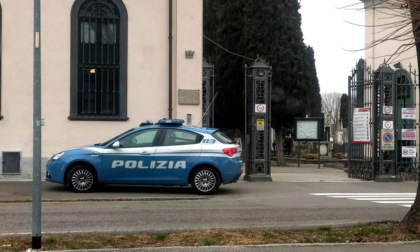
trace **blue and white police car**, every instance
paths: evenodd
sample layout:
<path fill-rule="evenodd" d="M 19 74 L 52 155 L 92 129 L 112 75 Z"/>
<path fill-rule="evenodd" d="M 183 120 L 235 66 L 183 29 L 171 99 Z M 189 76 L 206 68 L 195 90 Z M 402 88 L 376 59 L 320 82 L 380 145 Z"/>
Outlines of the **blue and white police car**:
<path fill-rule="evenodd" d="M 85 147 L 69 149 L 55 154 L 48 160 L 46 174 L 47 181 L 68 185 L 74 192 L 86 192 L 94 190 L 98 184 L 131 184 L 154 185 L 173 185 L 186 186 L 190 184 L 195 191 L 200 194 L 211 194 L 217 191 L 220 185 L 236 182 L 242 173 L 242 167 L 241 152 L 239 146 L 219 130 L 215 129 L 190 127 L 182 125 L 182 120 L 174 119 L 162 119 L 156 124 L 146 123 L 125 132 L 103 143 Z"/>

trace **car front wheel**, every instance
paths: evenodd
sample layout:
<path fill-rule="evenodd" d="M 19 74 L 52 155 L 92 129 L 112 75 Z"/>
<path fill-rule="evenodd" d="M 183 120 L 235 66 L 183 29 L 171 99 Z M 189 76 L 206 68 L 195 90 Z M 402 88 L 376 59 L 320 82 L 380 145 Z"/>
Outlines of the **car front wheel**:
<path fill-rule="evenodd" d="M 197 193 L 202 194 L 211 194 L 218 190 L 219 187 L 221 183 L 221 180 L 218 173 L 212 168 L 210 167 L 204 167 L 196 170 L 193 174 L 191 183 L 192 187 Z"/>
<path fill-rule="evenodd" d="M 95 188 L 96 184 L 96 178 L 92 168 L 89 167 L 84 165 L 78 165 L 71 169 L 68 175 L 67 181 L 70 188 L 72 190 L 76 192 L 87 192 L 91 191 Z"/>

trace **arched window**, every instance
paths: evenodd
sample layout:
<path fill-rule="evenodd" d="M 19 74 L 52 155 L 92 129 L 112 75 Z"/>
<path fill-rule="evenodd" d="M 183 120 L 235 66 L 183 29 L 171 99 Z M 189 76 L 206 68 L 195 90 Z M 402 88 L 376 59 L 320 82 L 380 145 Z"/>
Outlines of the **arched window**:
<path fill-rule="evenodd" d="M 127 12 L 122 0 L 76 0 L 72 7 L 71 16 L 71 77 L 70 100 L 70 120 L 127 120 Z"/>

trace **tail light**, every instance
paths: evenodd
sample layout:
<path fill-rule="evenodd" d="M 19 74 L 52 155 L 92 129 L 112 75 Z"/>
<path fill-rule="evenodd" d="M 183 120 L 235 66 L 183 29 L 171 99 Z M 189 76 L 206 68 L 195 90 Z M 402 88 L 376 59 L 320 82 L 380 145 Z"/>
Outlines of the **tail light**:
<path fill-rule="evenodd" d="M 236 153 L 238 152 L 238 149 L 236 148 L 224 148 L 222 151 L 227 155 L 231 157 Z"/>

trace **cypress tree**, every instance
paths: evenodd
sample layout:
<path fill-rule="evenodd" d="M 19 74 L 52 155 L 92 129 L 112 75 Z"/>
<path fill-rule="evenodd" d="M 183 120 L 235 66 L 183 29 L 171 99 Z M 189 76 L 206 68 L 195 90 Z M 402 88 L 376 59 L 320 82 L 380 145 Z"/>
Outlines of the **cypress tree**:
<path fill-rule="evenodd" d="M 346 94 L 342 94 L 340 101 L 341 105 L 340 106 L 340 120 L 342 121 L 343 127 L 343 128 L 347 128 L 348 126 L 348 95 Z"/>
<path fill-rule="evenodd" d="M 299 12 L 300 5 L 297 0 L 204 0 L 204 34 L 212 34 L 212 39 L 225 48 L 207 46 L 209 41 L 204 39 L 204 55 L 208 55 L 215 67 L 216 76 L 215 81 L 215 89 L 218 94 L 215 104 L 216 127 L 235 129 L 242 128 L 244 123 L 244 64 L 250 65 L 254 62 L 247 58 L 255 59 L 260 55 L 272 68 L 272 127 L 276 129 L 276 133 L 282 134 L 283 129 L 292 126 L 294 117 L 303 116 L 307 114 L 318 115 L 320 111 L 320 103 L 319 86 L 315 68 L 313 49 L 306 46 L 303 41 L 303 35 L 301 29 L 301 16 Z M 241 57 L 226 52 L 226 50 L 245 56 Z M 278 135 L 277 140 L 282 140 L 282 135 Z M 276 146 L 283 146 L 279 142 Z M 207 9 L 211 5 L 211 10 Z"/>
<path fill-rule="evenodd" d="M 243 89 L 244 83 L 243 79 L 244 63 L 243 58 L 228 53 L 224 49 L 243 55 L 244 46 L 240 44 L 244 25 L 242 17 L 243 1 L 231 1 L 221 0 L 217 1 L 209 0 L 205 0 L 204 8 L 212 6 L 212 10 L 204 9 L 204 17 L 211 16 L 208 20 L 204 19 L 204 34 L 212 34 L 211 39 L 224 48 L 217 47 L 211 51 L 205 51 L 204 53 L 215 66 L 215 92 L 217 95 L 215 102 L 215 126 L 219 128 L 228 129 L 232 129 L 241 128 L 244 121 Z M 204 50 L 214 48 L 213 43 L 208 40 L 204 39 Z M 213 46 L 208 45 L 213 44 Z"/>
<path fill-rule="evenodd" d="M 308 114 L 312 117 L 319 117 L 320 115 L 322 105 L 322 101 L 320 93 L 319 81 L 318 81 L 315 63 L 314 55 L 314 51 L 312 47 L 308 46 L 306 49 L 306 58 L 305 56 L 306 64 L 306 70 L 305 72 L 306 78 L 310 83 L 311 91 L 309 99 L 308 107 L 307 108 Z"/>

